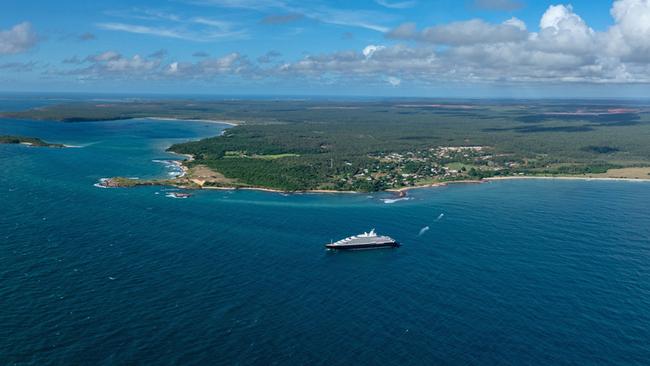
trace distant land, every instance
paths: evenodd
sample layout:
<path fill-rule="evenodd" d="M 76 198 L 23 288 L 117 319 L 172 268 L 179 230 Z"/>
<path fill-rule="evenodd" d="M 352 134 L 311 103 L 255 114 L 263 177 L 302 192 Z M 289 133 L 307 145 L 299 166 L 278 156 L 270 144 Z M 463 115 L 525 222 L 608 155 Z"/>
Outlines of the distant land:
<path fill-rule="evenodd" d="M 39 147 L 51 147 L 62 148 L 66 146 L 62 144 L 50 143 L 46 142 L 38 138 L 33 137 L 29 137 L 8 135 L 0 135 L 0 144 L 20 144 Z"/>
<path fill-rule="evenodd" d="M 228 122 L 234 125 L 220 136 L 172 145 L 169 151 L 189 156 L 183 164 L 186 174 L 179 178 L 154 181 L 136 181 L 125 178 L 115 178 L 104 183 L 113 186 L 168 184 L 192 188 L 255 188 L 286 191 L 379 191 L 505 177 L 553 177 L 650 179 L 650 105 L 631 101 L 570 101 L 428 100 L 355 101 L 220 101 L 186 100 L 104 102 L 81 102 L 53 105 L 20 112 L 3 113 L 4 117 L 75 122 L 154 117 Z"/>

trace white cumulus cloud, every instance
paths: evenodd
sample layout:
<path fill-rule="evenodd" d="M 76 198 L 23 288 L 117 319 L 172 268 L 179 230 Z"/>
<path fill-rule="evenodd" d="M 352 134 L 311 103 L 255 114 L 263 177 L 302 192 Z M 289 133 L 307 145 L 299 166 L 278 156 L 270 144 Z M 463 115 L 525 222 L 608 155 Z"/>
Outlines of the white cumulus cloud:
<path fill-rule="evenodd" d="M 365 47 L 362 52 L 365 57 L 369 58 L 373 56 L 373 54 L 379 50 L 381 50 L 385 49 L 385 46 L 384 46 L 369 45 Z"/>
<path fill-rule="evenodd" d="M 569 5 L 551 5 L 540 15 L 539 30 L 530 30 L 524 21 L 514 17 L 501 22 L 493 23 L 477 19 L 435 25 L 419 29 L 414 23 L 402 24 L 388 33 L 386 45 L 370 44 L 361 49 L 312 54 L 296 59 L 269 63 L 270 57 L 259 57 L 257 62 L 251 61 L 244 54 L 232 53 L 217 57 L 205 57 L 192 61 L 175 60 L 170 63 L 163 63 L 163 58 L 133 56 L 129 57 L 110 51 L 90 56 L 76 66 L 71 72 L 96 77 L 182 78 L 192 80 L 213 80 L 219 78 L 239 77 L 274 80 L 285 78 L 341 85 L 360 83 L 398 86 L 414 84 L 423 85 L 434 85 L 440 82 L 539 83 L 558 83 L 567 82 L 600 84 L 613 83 L 639 83 L 650 84 L 650 0 L 615 0 L 611 8 L 613 25 L 606 30 L 595 30 Z"/>
<path fill-rule="evenodd" d="M 619 0 L 614 2 L 611 13 L 615 21 L 615 25 L 609 29 L 606 39 L 606 46 L 611 53 L 626 60 L 644 62 L 650 61 L 650 0 Z"/>
<path fill-rule="evenodd" d="M 586 54 L 592 52 L 596 45 L 596 33 L 585 22 L 581 17 L 574 12 L 571 6 L 558 5 L 549 7 L 540 20 L 540 32 L 532 37 L 536 48 L 551 52 L 561 52 L 577 54 Z"/>

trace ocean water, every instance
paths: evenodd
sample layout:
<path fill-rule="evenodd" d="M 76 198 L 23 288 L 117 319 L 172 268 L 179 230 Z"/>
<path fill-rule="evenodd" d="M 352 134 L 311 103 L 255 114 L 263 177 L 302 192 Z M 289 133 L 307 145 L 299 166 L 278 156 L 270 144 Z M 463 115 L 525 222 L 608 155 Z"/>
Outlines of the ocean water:
<path fill-rule="evenodd" d="M 157 177 L 173 173 L 161 160 L 178 159 L 163 150 L 173 142 L 215 135 L 227 126 L 206 123 L 139 120 L 70 124 L 28 121 L 0 120 L 0 134 L 21 134 L 80 147 L 55 149 L 0 145 L 0 365 L 222 364 L 227 365 L 421 365 L 425 364 L 572 365 L 604 364 L 645 365 L 650 359 L 650 183 L 587 181 L 509 181 L 411 191 L 410 200 L 393 201 L 389 194 L 287 195 L 249 191 L 198 191 L 189 199 L 169 199 L 166 188 L 103 189 L 92 186 L 103 176 Z M 404 243 L 399 249 L 355 252 L 327 252 L 322 244 L 374 228 Z"/>

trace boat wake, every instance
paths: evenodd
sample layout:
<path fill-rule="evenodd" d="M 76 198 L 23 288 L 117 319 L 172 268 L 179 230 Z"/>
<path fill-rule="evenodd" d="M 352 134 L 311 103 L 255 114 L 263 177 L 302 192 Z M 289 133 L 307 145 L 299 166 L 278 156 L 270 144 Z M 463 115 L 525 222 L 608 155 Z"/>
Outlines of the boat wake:
<path fill-rule="evenodd" d="M 192 196 L 188 193 L 173 192 L 165 194 L 165 197 L 177 199 L 186 199 Z"/>
<path fill-rule="evenodd" d="M 382 201 L 386 204 L 393 204 L 402 201 L 407 201 L 413 199 L 410 197 L 404 197 L 404 198 L 386 199 L 382 199 Z"/>

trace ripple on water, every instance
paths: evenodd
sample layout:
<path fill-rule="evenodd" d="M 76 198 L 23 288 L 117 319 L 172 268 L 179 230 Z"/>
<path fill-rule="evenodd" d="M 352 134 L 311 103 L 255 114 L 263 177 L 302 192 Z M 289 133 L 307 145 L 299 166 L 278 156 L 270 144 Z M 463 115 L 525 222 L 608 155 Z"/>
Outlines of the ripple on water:
<path fill-rule="evenodd" d="M 166 166 L 151 161 L 166 156 L 162 148 L 184 128 L 193 139 L 206 131 L 177 122 L 147 122 L 146 126 L 135 121 L 130 124 L 71 126 L 41 124 L 46 141 L 103 142 L 64 152 L 27 149 L 0 155 L 6 174 L 0 178 L 0 308 L 0 363 L 117 364 L 206 364 L 219 360 L 229 364 L 525 364 L 644 364 L 650 355 L 647 343 L 650 336 L 650 236 L 649 185 L 621 182 L 517 181 L 416 190 L 409 193 L 411 200 L 385 204 L 386 195 L 283 195 L 249 191 L 197 191 L 189 200 L 168 200 L 160 196 L 174 191 L 153 186 L 134 189 L 97 190 L 91 185 L 106 176 L 165 176 Z M 393 250 L 341 253 L 324 251 L 323 243 L 373 228 L 401 240 L 403 247 Z M 29 134 L 30 128 L 13 121 L 2 126 Z M 119 137 L 124 127 L 133 133 L 127 142 Z"/>

